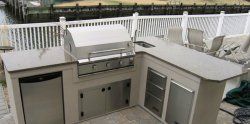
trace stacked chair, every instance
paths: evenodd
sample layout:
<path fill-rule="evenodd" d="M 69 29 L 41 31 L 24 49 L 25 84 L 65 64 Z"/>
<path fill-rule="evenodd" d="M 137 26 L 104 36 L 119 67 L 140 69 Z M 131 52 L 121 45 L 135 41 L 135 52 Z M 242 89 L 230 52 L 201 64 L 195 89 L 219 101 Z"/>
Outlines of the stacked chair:
<path fill-rule="evenodd" d="M 250 53 L 248 52 L 250 45 L 250 35 L 248 35 L 247 40 L 242 44 L 235 42 L 228 44 L 223 45 L 223 43 L 225 36 L 217 36 L 212 39 L 211 43 L 211 47 L 209 49 L 208 47 L 204 41 L 204 35 L 203 37 L 204 32 L 201 30 L 189 28 L 187 30 L 187 34 L 186 38 L 187 40 L 186 44 L 184 41 L 183 34 L 183 29 L 180 27 L 169 27 L 167 33 L 165 37 L 167 41 L 176 43 L 177 44 L 182 45 L 200 52 L 203 52 L 209 55 L 220 58 L 239 63 L 245 62 L 250 60 Z"/>
<path fill-rule="evenodd" d="M 196 29 L 194 29 L 188 28 L 187 33 L 187 37 L 188 43 L 184 43 L 183 40 L 183 29 L 180 27 L 169 27 L 167 33 L 168 31 L 166 38 L 168 41 L 173 42 L 177 44 L 186 46 L 187 47 L 195 50 L 200 52 L 204 52 L 208 54 L 209 55 L 215 56 L 219 56 L 221 51 L 223 51 L 223 49 L 221 49 L 222 43 L 225 36 L 218 36 L 213 39 L 212 42 L 211 48 L 208 48 L 204 41 L 203 31 Z"/>

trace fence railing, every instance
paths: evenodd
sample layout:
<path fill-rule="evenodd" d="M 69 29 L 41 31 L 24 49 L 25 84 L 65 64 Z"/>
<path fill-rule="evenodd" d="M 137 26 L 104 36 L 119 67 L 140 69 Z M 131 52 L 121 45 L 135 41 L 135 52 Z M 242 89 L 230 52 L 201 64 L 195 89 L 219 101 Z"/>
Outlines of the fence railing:
<path fill-rule="evenodd" d="M 186 12 L 183 13 L 183 15 L 172 15 L 150 16 L 139 16 L 136 12 L 133 16 L 125 17 L 112 18 L 102 19 L 86 20 L 78 21 L 68 21 L 63 17 L 60 18 L 60 22 L 42 23 L 23 24 L 5 25 L 0 25 L 0 45 L 6 45 L 6 42 L 10 42 L 8 43 L 16 49 L 13 50 L 18 51 L 36 49 L 54 47 L 62 45 L 64 41 L 63 37 L 66 29 L 72 27 L 80 27 L 91 26 L 106 25 L 121 24 L 127 28 L 132 37 L 135 35 L 135 31 L 137 30 L 137 36 L 140 37 L 154 36 L 163 35 L 167 34 L 168 27 L 182 27 L 183 29 L 184 39 L 186 32 L 187 28 L 192 28 L 199 29 L 204 31 L 204 36 L 206 39 L 221 35 L 228 35 L 245 34 L 250 33 L 250 13 L 234 14 L 225 14 L 222 10 L 221 14 L 197 15 L 190 15 Z"/>

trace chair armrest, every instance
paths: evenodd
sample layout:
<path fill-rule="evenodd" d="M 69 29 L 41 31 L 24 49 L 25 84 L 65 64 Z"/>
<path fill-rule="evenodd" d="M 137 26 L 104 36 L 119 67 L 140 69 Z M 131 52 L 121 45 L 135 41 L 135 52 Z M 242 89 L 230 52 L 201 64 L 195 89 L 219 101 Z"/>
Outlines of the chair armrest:
<path fill-rule="evenodd" d="M 186 43 L 183 45 L 187 47 L 191 46 L 201 48 L 205 49 L 204 50 L 204 52 L 209 51 L 209 50 L 204 43 L 203 46 L 193 44 L 187 43 Z"/>
<path fill-rule="evenodd" d="M 216 56 L 219 57 L 220 53 L 226 49 L 220 48 L 222 49 L 220 49 L 216 51 L 207 51 L 206 54 L 211 55 L 215 53 L 216 54 L 216 53 L 218 54 L 214 56 Z"/>

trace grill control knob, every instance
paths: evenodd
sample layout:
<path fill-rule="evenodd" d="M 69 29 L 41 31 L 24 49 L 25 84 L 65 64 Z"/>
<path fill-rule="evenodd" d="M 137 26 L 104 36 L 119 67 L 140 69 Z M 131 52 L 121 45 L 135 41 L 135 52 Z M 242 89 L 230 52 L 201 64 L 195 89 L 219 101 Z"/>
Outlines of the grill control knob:
<path fill-rule="evenodd" d="M 111 67 L 111 66 L 110 62 L 107 62 L 106 65 L 106 67 Z"/>
<path fill-rule="evenodd" d="M 97 65 L 92 65 L 92 69 L 95 70 L 97 69 Z"/>
<path fill-rule="evenodd" d="M 121 59 L 119 62 L 119 65 L 123 65 L 123 61 Z"/>

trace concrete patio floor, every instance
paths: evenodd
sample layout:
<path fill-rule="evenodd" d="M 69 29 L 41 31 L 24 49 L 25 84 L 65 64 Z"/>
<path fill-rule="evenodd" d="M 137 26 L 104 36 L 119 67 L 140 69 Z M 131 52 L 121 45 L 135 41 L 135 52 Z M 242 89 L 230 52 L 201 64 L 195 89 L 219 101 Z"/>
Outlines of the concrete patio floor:
<path fill-rule="evenodd" d="M 154 117 L 148 113 L 140 107 L 136 106 L 129 109 L 122 110 L 114 113 L 108 114 L 108 115 L 96 118 L 80 123 L 81 124 L 163 124 Z M 233 124 L 232 120 L 233 118 L 232 116 L 224 112 L 220 111 L 217 119 L 217 124 Z M 233 113 L 235 109 L 239 108 L 238 107 L 224 102 L 224 103 L 221 104 L 221 108 L 222 108 L 229 111 L 229 112 Z"/>
<path fill-rule="evenodd" d="M 79 123 L 80 124 L 163 124 L 154 117 L 148 113 L 140 107 L 136 106 L 128 109 L 126 109 L 116 112 L 103 116 L 89 120 Z M 233 124 L 232 120 L 233 118 L 232 116 L 224 112 L 220 111 L 217 119 L 217 124 Z M 239 108 L 238 107 L 227 103 L 222 103 L 221 105 L 221 109 L 222 108 L 229 111 L 233 113 L 235 109 Z M 0 124 L 14 124 L 14 121 L 12 117 L 8 115 L 5 118 L 1 119 L 0 120 Z"/>
<path fill-rule="evenodd" d="M 217 124 L 233 124 L 233 116 L 229 115 L 229 114 L 222 111 L 219 111 L 219 113 L 217 119 Z M 232 113 L 234 113 L 234 111 L 238 108 L 240 107 L 224 102 L 222 104 L 221 102 L 221 107 L 219 108 L 221 108 L 228 111 Z"/>

